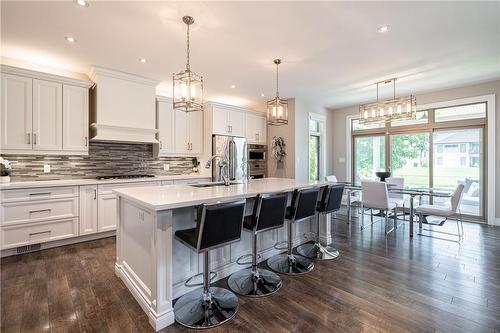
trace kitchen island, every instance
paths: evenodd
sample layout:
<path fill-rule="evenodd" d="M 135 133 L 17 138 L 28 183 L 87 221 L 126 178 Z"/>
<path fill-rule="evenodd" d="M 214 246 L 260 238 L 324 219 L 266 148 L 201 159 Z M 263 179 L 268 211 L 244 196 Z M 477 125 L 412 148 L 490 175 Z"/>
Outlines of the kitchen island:
<path fill-rule="evenodd" d="M 148 316 L 150 324 L 158 331 L 174 322 L 173 301 L 190 290 L 183 285 L 188 278 L 201 272 L 203 268 L 201 257 L 179 242 L 173 237 L 176 230 L 195 227 L 195 207 L 201 204 L 233 201 L 241 199 L 247 199 L 246 216 L 252 213 L 254 198 L 259 194 L 282 192 L 288 192 L 290 201 L 293 190 L 313 186 L 322 186 L 322 182 L 310 182 L 291 179 L 268 178 L 252 180 L 239 184 L 211 186 L 198 185 L 174 185 L 116 189 L 115 192 L 119 198 L 118 211 L 119 221 L 117 229 L 117 254 L 115 272 L 123 281 Z M 211 271 L 217 272 L 217 279 L 221 279 L 245 267 L 235 264 L 238 257 L 251 253 L 251 233 L 242 232 L 241 241 L 210 252 Z M 262 261 L 281 251 L 273 247 L 276 242 L 286 240 L 286 230 L 282 228 L 260 234 L 258 240 L 258 250 Z M 311 231 L 311 220 L 295 224 L 294 246 L 305 241 L 304 233 Z M 321 240 L 328 243 L 331 241 L 330 230 L 329 216 L 325 216 L 321 224 Z"/>

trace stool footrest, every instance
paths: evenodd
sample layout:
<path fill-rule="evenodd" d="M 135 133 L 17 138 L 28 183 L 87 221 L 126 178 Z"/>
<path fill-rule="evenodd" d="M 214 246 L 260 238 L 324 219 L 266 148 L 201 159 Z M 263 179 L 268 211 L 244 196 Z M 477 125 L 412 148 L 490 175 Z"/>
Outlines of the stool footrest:
<path fill-rule="evenodd" d="M 203 281 L 200 283 L 191 283 L 192 280 L 200 276 L 203 276 L 204 273 L 202 272 L 203 273 L 199 273 L 191 277 L 187 280 L 185 281 L 184 285 L 187 287 L 192 287 L 201 286 L 204 284 Z M 214 278 L 218 275 L 217 274 L 216 272 L 210 272 L 209 278 L 209 282 L 212 282 Z"/>
<path fill-rule="evenodd" d="M 288 241 L 281 241 L 276 243 L 275 243 L 273 247 L 278 250 L 283 250 L 288 249 Z"/>
<path fill-rule="evenodd" d="M 253 254 L 248 254 L 246 255 L 240 256 L 236 261 L 237 264 L 240 265 L 248 265 L 252 264 L 252 260 Z M 261 255 L 259 254 L 257 254 L 257 260 L 261 259 Z M 250 259 L 250 261 L 244 261 L 242 260 L 247 260 Z"/>

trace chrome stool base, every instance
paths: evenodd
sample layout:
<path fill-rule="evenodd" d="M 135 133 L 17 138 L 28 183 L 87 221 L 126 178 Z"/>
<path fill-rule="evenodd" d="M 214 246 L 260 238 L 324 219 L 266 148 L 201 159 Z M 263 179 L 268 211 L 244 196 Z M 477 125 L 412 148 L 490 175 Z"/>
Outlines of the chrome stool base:
<path fill-rule="evenodd" d="M 319 243 L 306 243 L 297 247 L 296 250 L 299 254 L 305 257 L 318 260 L 331 260 L 337 258 L 340 254 L 338 250 L 330 246 L 324 246 Z"/>
<path fill-rule="evenodd" d="M 227 289 L 215 287 L 209 287 L 209 295 L 204 295 L 204 288 L 199 288 L 184 295 L 178 299 L 174 306 L 175 320 L 180 324 L 186 327 L 196 329 L 201 329 L 213 327 L 220 325 L 234 317 L 238 309 L 238 300 L 236 295 Z"/>
<path fill-rule="evenodd" d="M 246 268 L 231 275 L 228 280 L 229 288 L 236 293 L 244 296 L 255 297 L 260 297 L 269 295 L 274 293 L 280 289 L 282 285 L 281 278 L 276 274 L 268 270 L 261 269 L 257 269 L 257 274 L 253 273 L 252 268 Z"/>
<path fill-rule="evenodd" d="M 270 268 L 275 271 L 279 273 L 290 274 L 302 274 L 310 272 L 314 268 L 314 264 L 312 260 L 308 258 L 298 255 L 278 254 L 268 259 L 267 263 Z"/>

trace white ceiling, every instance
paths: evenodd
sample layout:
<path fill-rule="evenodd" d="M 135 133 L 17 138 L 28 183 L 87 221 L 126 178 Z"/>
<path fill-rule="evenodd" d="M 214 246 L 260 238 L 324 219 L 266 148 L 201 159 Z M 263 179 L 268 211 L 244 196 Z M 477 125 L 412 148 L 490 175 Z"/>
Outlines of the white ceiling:
<path fill-rule="evenodd" d="M 160 80 L 169 87 L 172 73 L 182 70 L 185 65 L 185 27 L 181 20 L 182 15 L 193 15 L 196 21 L 192 30 L 191 61 L 192 70 L 204 76 L 206 98 L 262 109 L 265 101 L 274 94 L 274 58 L 282 57 L 280 88 L 281 97 L 295 97 L 318 106 L 339 107 L 375 99 L 374 81 L 399 76 L 397 91 L 401 94 L 414 93 L 500 78 L 500 2 L 219 2 L 113 2 L 91 1 L 89 7 L 81 7 L 71 2 L 11 2 L 1 1 L 1 57 L 48 66 L 64 70 L 88 73 L 91 63 Z M 385 34 L 377 33 L 377 26 L 390 24 L 390 31 Z M 62 38 L 69 34 L 78 40 L 74 45 Z M 145 65 L 137 60 L 141 57 L 149 59 Z M 386 87 L 381 93 L 392 91 Z"/>

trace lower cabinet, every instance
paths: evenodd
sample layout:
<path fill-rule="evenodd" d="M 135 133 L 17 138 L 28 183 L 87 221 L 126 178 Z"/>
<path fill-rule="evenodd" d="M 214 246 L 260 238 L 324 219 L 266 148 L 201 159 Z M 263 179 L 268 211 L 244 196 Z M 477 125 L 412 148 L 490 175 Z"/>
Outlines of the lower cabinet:
<path fill-rule="evenodd" d="M 79 190 L 80 206 L 79 204 L 80 210 L 79 216 L 80 216 L 79 234 L 81 235 L 92 234 L 98 232 L 98 210 L 97 189 L 97 185 L 90 185 L 86 186 L 80 186 Z"/>
<path fill-rule="evenodd" d="M 118 200 L 116 194 L 111 193 L 109 194 L 100 194 L 98 202 L 98 226 L 97 231 L 100 232 L 115 230 L 117 225 L 118 220 L 117 215 L 117 204 Z"/>

